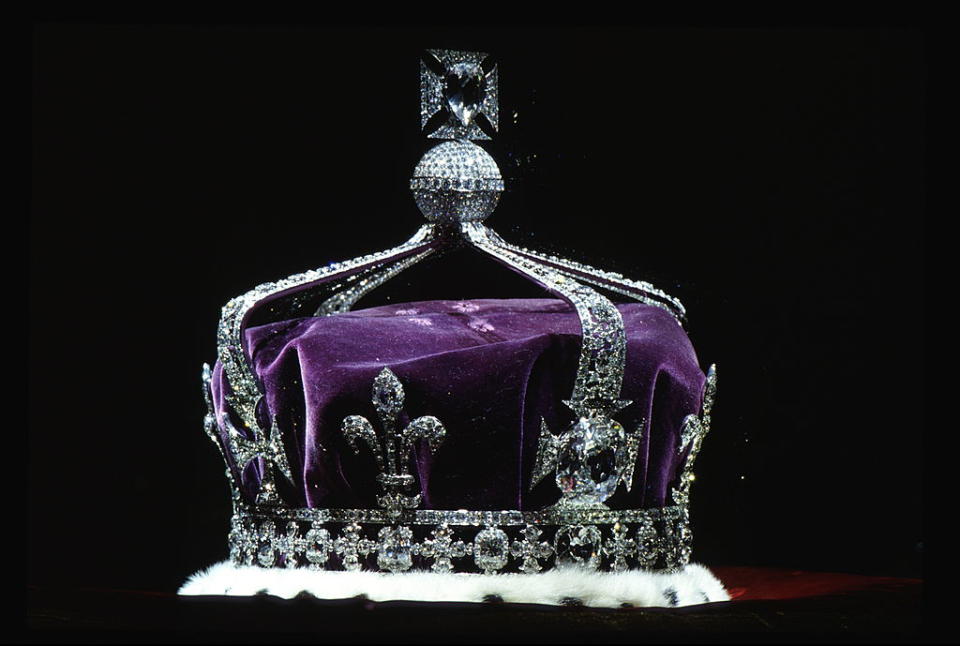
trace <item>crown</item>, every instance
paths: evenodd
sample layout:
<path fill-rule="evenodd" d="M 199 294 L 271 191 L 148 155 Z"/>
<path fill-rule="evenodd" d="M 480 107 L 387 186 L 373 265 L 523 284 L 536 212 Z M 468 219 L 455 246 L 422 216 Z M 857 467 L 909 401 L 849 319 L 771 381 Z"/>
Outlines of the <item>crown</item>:
<path fill-rule="evenodd" d="M 555 603 L 573 597 L 595 604 L 683 605 L 728 598 L 708 570 L 690 563 L 689 493 L 695 461 L 709 426 L 717 372 L 702 373 L 683 328 L 685 312 L 681 302 L 651 285 L 567 259 L 510 244 L 483 223 L 496 207 L 505 185 L 495 159 L 475 141 L 490 139 L 498 130 L 498 73 L 485 53 L 429 50 L 420 64 L 421 128 L 442 142 L 429 149 L 415 167 L 409 188 L 426 221 L 409 240 L 395 247 L 260 285 L 225 304 L 219 326 L 217 363 L 203 368 L 206 433 L 223 454 L 233 502 L 228 561 L 191 579 L 181 593 L 310 592 L 318 596 L 350 596 L 358 591 L 374 598 L 472 599 L 481 589 L 506 599 Z M 438 301 L 352 310 L 360 298 L 413 265 L 465 243 L 546 289 L 554 299 Z M 383 591 L 383 581 L 413 573 L 436 577 L 427 584 Z M 617 306 L 601 291 L 632 301 Z"/>

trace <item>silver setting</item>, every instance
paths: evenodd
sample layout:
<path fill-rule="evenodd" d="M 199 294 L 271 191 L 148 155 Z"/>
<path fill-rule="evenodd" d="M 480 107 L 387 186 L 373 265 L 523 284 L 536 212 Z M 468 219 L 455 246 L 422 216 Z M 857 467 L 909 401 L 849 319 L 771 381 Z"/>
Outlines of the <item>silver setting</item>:
<path fill-rule="evenodd" d="M 272 567 L 275 563 L 279 546 L 279 542 L 274 539 L 276 532 L 274 523 L 268 520 L 261 525 L 259 533 L 260 542 L 256 551 L 257 564 L 266 568 Z"/>
<path fill-rule="evenodd" d="M 675 507 L 664 508 L 662 529 L 658 534 L 659 547 L 664 563 L 665 570 L 675 570 L 685 565 L 684 554 L 681 542 L 682 538 L 680 528 L 689 519 L 685 508 Z"/>
<path fill-rule="evenodd" d="M 691 557 L 693 540 L 692 531 L 689 520 L 689 511 L 688 507 L 681 507 L 681 519 L 676 525 L 676 538 L 677 564 L 684 564 L 689 562 Z"/>
<path fill-rule="evenodd" d="M 708 370 L 700 415 L 687 415 L 681 424 L 680 441 L 677 451 L 681 455 L 689 449 L 679 480 L 678 486 L 671 491 L 671 498 L 675 504 L 685 506 L 689 505 L 689 493 L 690 487 L 695 478 L 693 471 L 694 464 L 703 440 L 710 428 L 711 413 L 716 392 L 716 367 L 714 363 Z"/>
<path fill-rule="evenodd" d="M 610 497 L 622 482 L 630 491 L 641 435 L 641 430 L 628 434 L 618 422 L 601 414 L 592 414 L 577 419 L 562 436 L 551 435 L 545 421 L 541 420 L 541 435 L 530 488 L 540 482 L 550 470 L 555 470 L 555 482 L 563 495 L 557 507 L 605 507 L 604 501 Z"/>
<path fill-rule="evenodd" d="M 566 562 L 616 572 L 635 567 L 652 570 L 673 570 L 689 563 L 689 553 L 685 548 L 684 535 L 689 533 L 689 517 L 684 507 L 618 511 L 593 509 L 522 511 L 408 510 L 396 521 L 385 516 L 384 510 L 250 508 L 242 505 L 230 534 L 231 561 L 240 564 L 276 567 L 282 554 L 285 567 L 357 570 L 367 567 L 381 571 L 401 572 L 412 570 L 415 555 L 428 560 L 430 570 L 437 572 L 469 572 L 468 555 L 477 569 L 489 573 L 507 570 L 531 574 Z M 339 564 L 330 558 L 331 553 L 341 556 Z M 373 553 L 377 556 L 372 564 L 365 558 Z M 432 530 L 427 534 L 415 530 L 419 527 Z"/>
<path fill-rule="evenodd" d="M 286 534 L 278 537 L 277 544 L 277 549 L 285 567 L 289 568 L 293 568 L 297 567 L 297 555 L 304 552 L 307 544 L 304 538 L 300 536 L 299 525 L 295 522 L 291 521 L 287 523 Z"/>
<path fill-rule="evenodd" d="M 558 460 L 559 449 L 561 443 L 560 436 L 554 436 L 550 431 L 545 420 L 541 418 L 540 434 L 538 442 L 538 448 L 536 454 L 535 461 L 528 490 L 532 490 L 551 470 L 555 470 Z"/>
<path fill-rule="evenodd" d="M 429 249 L 425 251 L 406 258 L 390 265 L 382 266 L 359 275 L 354 275 L 340 282 L 340 286 L 347 285 L 323 302 L 313 314 L 313 316 L 320 317 L 349 311 L 356 303 L 362 297 L 408 268 L 421 261 L 431 254 L 433 250 Z"/>
<path fill-rule="evenodd" d="M 643 568 L 649 569 L 653 567 L 660 550 L 660 544 L 659 537 L 652 519 L 647 518 L 642 520 L 637 528 L 635 542 L 637 550 L 639 565 Z"/>
<path fill-rule="evenodd" d="M 522 531 L 523 539 L 514 541 L 511 546 L 511 555 L 523 561 L 519 567 L 520 571 L 526 573 L 533 573 L 541 570 L 540 560 L 549 558 L 553 553 L 553 547 L 550 543 L 540 540 L 542 531 L 533 525 L 528 524 Z"/>
<path fill-rule="evenodd" d="M 217 417 L 212 399 L 212 388 L 211 384 L 212 372 L 209 364 L 203 363 L 201 376 L 203 395 L 207 411 L 203 419 L 204 430 L 219 451 L 226 465 L 225 472 L 230 488 L 234 517 L 232 522 L 236 523 L 236 516 L 238 505 L 241 501 L 240 489 L 230 466 L 231 462 L 225 449 L 219 438 Z"/>
<path fill-rule="evenodd" d="M 628 559 L 637 555 L 638 550 L 636 540 L 629 537 L 630 532 L 627 526 L 618 522 L 611 527 L 611 538 L 604 543 L 602 550 L 604 555 L 612 559 L 610 570 L 617 572 L 629 570 Z"/>
<path fill-rule="evenodd" d="M 429 119 L 445 108 L 449 116 L 445 123 L 428 135 L 429 138 L 487 140 L 491 138 L 477 126 L 477 117 L 483 115 L 494 131 L 498 130 L 499 113 L 498 106 L 498 73 L 495 65 L 488 73 L 481 70 L 481 64 L 488 55 L 484 53 L 434 49 L 427 52 L 443 67 L 443 76 L 437 75 L 421 60 L 420 67 L 421 129 L 425 128 Z"/>
<path fill-rule="evenodd" d="M 320 523 L 314 522 L 305 537 L 305 551 L 304 555 L 310 569 L 321 569 L 328 561 L 330 553 L 334 550 L 334 544 L 327 529 L 323 528 Z"/>
<path fill-rule="evenodd" d="M 344 527 L 341 534 L 333 543 L 334 551 L 342 557 L 342 564 L 344 569 L 350 571 L 360 570 L 362 566 L 361 559 L 377 549 L 377 543 L 364 536 L 362 527 L 356 523 L 351 523 Z"/>
<path fill-rule="evenodd" d="M 322 524 L 333 523 L 349 524 L 354 523 L 385 525 L 401 524 L 437 526 L 444 524 L 456 527 L 478 527 L 489 525 L 504 527 L 523 527 L 529 524 L 541 526 L 552 525 L 583 524 L 612 525 L 618 522 L 636 524 L 648 521 L 656 525 L 672 514 L 679 513 L 679 507 L 666 507 L 643 509 L 612 510 L 605 507 L 563 507 L 555 506 L 533 511 L 505 510 L 462 510 L 410 509 L 404 510 L 397 519 L 384 509 L 365 508 L 361 509 L 308 508 L 268 508 L 240 503 L 238 513 L 246 518 L 255 517 L 270 518 L 282 523 L 292 520 Z"/>
<path fill-rule="evenodd" d="M 454 571 L 453 558 L 461 558 L 472 552 L 472 545 L 468 545 L 461 540 L 455 540 L 455 532 L 450 528 L 448 523 L 444 522 L 437 526 L 428 539 L 424 540 L 419 549 L 421 555 L 428 558 L 433 558 L 432 571 L 437 572 L 450 572 Z"/>
<path fill-rule="evenodd" d="M 381 422 L 382 434 L 379 438 L 371 423 L 363 416 L 351 415 L 343 420 L 342 433 L 355 453 L 359 454 L 359 441 L 366 443 L 376 460 L 380 473 L 376 479 L 386 493 L 378 498 L 378 502 L 391 518 L 398 518 L 404 509 L 416 508 L 421 502 L 421 494 L 409 495 L 404 492 L 412 488 L 415 478 L 409 472 L 409 458 L 417 441 L 423 440 L 427 442 L 431 452 L 435 452 L 444 439 L 446 431 L 441 422 L 434 416 L 425 416 L 414 419 L 401 431 L 397 430 L 399 416 L 403 408 L 405 396 L 403 386 L 391 370 L 384 368 L 373 381 L 373 402 Z"/>
<path fill-rule="evenodd" d="M 501 240 L 500 244 L 510 251 L 524 256 L 534 261 L 543 263 L 567 276 L 627 297 L 649 305 L 653 305 L 667 310 L 682 324 L 686 318 L 686 310 L 680 301 L 646 282 L 629 279 L 616 272 L 609 272 L 578 262 L 524 248 L 509 244 Z"/>
<path fill-rule="evenodd" d="M 561 563 L 573 563 L 593 569 L 599 568 L 602 551 L 601 545 L 602 541 L 600 529 L 593 525 L 574 525 L 561 527 L 557 532 L 554 545 L 557 560 Z"/>

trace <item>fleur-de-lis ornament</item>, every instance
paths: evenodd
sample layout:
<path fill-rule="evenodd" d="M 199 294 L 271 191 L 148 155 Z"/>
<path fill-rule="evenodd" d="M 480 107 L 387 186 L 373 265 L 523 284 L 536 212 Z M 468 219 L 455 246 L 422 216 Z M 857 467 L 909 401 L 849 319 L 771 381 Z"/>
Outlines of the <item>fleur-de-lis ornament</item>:
<path fill-rule="evenodd" d="M 426 440 L 431 452 L 435 452 L 445 437 L 446 431 L 441 422 L 434 416 L 422 416 L 411 421 L 402 431 L 398 431 L 398 419 L 403 407 L 405 395 L 402 385 L 391 370 L 384 368 L 373 381 L 373 402 L 381 423 L 381 435 L 376 433 L 371 423 L 364 416 L 354 415 L 346 417 L 342 424 L 342 433 L 355 453 L 359 455 L 360 441 L 365 442 L 373 454 L 380 472 L 376 479 L 384 489 L 384 494 L 378 497 L 378 502 L 392 519 L 398 518 L 405 509 L 413 509 L 420 505 L 421 494 L 407 494 L 414 482 L 414 476 L 409 473 L 408 459 L 417 440 Z"/>

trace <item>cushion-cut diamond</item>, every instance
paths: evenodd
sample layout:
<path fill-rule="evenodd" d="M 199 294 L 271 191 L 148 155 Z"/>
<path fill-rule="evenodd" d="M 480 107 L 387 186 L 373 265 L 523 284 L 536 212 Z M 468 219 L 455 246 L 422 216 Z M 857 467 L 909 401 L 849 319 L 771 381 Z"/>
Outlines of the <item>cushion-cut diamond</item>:
<path fill-rule="evenodd" d="M 592 525 L 585 526 L 577 525 L 575 526 L 564 526 L 557 532 L 555 549 L 557 562 L 573 562 L 594 568 L 598 567 L 600 560 L 601 534 L 598 528 Z"/>
<path fill-rule="evenodd" d="M 506 564 L 508 559 L 509 543 L 507 535 L 501 530 L 489 526 L 477 534 L 474 544 L 474 558 L 478 567 L 488 573 L 500 569 Z"/>
<path fill-rule="evenodd" d="M 486 93 L 486 80 L 479 66 L 474 63 L 463 62 L 451 66 L 444 78 L 444 97 L 450 110 L 464 126 L 468 126 L 482 106 Z"/>
<path fill-rule="evenodd" d="M 402 526 L 395 529 L 391 528 L 382 528 L 378 534 L 379 544 L 377 559 L 377 563 L 380 568 L 396 572 L 408 570 L 412 565 L 412 547 L 411 543 L 412 533 L 408 527 Z"/>

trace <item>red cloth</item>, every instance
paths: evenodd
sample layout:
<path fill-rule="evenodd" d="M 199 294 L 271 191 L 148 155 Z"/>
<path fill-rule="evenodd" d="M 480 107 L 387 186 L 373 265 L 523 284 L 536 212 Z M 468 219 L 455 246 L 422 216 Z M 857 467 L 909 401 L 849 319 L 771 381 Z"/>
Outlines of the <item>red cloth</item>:
<path fill-rule="evenodd" d="M 839 573 L 824 573 L 772 568 L 711 566 L 711 571 L 722 581 L 733 601 L 758 600 L 781 600 L 833 595 L 870 590 L 898 590 L 921 584 L 919 579 L 868 576 Z"/>

